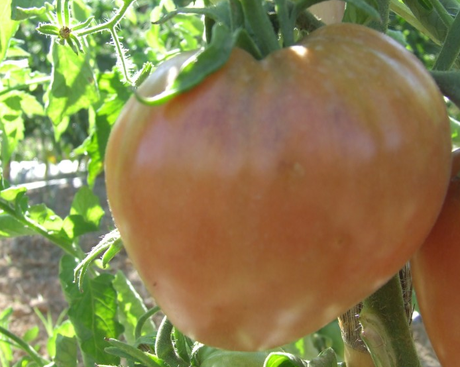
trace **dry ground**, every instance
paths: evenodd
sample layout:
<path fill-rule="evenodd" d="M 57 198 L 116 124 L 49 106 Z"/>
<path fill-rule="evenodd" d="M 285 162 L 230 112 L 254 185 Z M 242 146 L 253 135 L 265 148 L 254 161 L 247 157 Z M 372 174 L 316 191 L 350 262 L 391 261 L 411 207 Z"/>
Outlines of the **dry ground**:
<path fill-rule="evenodd" d="M 13 310 L 10 325 L 10 330 L 21 335 L 32 326 L 39 325 L 41 329 L 40 343 L 44 351 L 45 330 L 33 308 L 37 308 L 44 314 L 50 313 L 55 321 L 67 305 L 63 298 L 58 278 L 58 263 L 63 251 L 43 238 L 38 237 L 24 237 L 0 240 L 0 312 L 11 306 Z M 54 185 L 29 191 L 29 196 L 32 203 L 45 203 L 59 215 L 63 216 L 67 215 L 76 189 L 70 184 Z M 414 336 L 419 353 L 423 360 L 424 367 L 440 367 L 426 337 L 422 324 L 420 320 L 414 322 Z M 124 251 L 113 260 L 112 264 L 115 269 L 122 269 L 144 298 L 149 306 L 153 305 L 153 301 L 146 293 L 135 271 L 132 267 Z M 111 222 L 107 207 L 103 180 L 101 179 L 96 183 L 95 191 L 107 213 L 104 222 L 105 231 L 84 237 L 82 244 L 86 251 L 96 244 L 100 236 L 107 232 Z"/>

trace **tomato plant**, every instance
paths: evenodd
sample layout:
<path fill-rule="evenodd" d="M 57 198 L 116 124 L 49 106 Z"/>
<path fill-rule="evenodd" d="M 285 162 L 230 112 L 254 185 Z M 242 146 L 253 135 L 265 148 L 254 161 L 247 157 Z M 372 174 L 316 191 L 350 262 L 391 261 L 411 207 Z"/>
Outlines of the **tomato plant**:
<path fill-rule="evenodd" d="M 323 326 L 385 283 L 415 252 L 429 232 L 440 210 L 450 174 L 450 130 L 444 102 L 434 82 L 421 64 L 398 44 L 382 34 L 359 25 L 340 24 L 323 27 L 312 33 L 301 44 L 279 50 L 258 61 L 242 49 L 234 49 L 228 62 L 195 87 L 158 106 L 147 106 L 132 98 L 121 114 L 109 140 L 106 156 L 106 182 L 110 206 L 128 253 L 152 295 L 177 328 L 198 341 L 221 348 L 239 350 L 266 349 L 292 341 Z M 139 92 L 146 97 L 162 92 L 189 56 L 173 59 L 157 71 Z"/>
<path fill-rule="evenodd" d="M 458 312 L 458 306 L 460 302 L 459 282 L 460 274 L 459 262 L 460 256 L 460 180 L 457 175 L 460 170 L 460 150 L 456 150 L 453 154 L 453 160 L 452 177 L 442 211 L 424 244 L 414 257 L 411 263 L 415 290 L 422 317 L 431 341 L 438 357 L 443 367 L 452 367 L 457 365 L 458 361 L 457 353 L 458 343 L 460 339 L 460 316 Z"/>

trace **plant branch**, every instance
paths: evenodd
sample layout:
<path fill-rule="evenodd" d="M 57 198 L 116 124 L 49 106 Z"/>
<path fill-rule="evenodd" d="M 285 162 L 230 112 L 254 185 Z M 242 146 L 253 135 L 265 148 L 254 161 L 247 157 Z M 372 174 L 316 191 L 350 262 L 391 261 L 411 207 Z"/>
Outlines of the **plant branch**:
<path fill-rule="evenodd" d="M 16 85 L 13 87 L 7 88 L 3 90 L 0 91 L 0 96 L 1 96 L 10 92 L 17 90 L 25 89 L 31 86 L 31 85 L 42 84 L 46 83 L 51 82 L 52 79 L 51 76 L 44 76 L 46 77 L 41 77 L 29 80 L 26 82 L 22 84 Z"/>
<path fill-rule="evenodd" d="M 76 31 L 75 34 L 80 36 L 84 36 L 95 33 L 103 31 L 109 31 L 114 29 L 123 18 L 130 6 L 135 0 L 125 0 L 122 7 L 118 11 L 113 17 L 106 22 L 92 27 Z"/>
<path fill-rule="evenodd" d="M 12 333 L 8 330 L 0 326 L 0 334 L 2 334 L 16 343 L 19 348 L 26 352 L 37 365 L 37 366 L 44 367 L 44 366 L 49 364 L 50 362 L 44 359 L 27 343 L 22 339 L 13 333 Z"/>
<path fill-rule="evenodd" d="M 403 300 L 402 289 L 399 276 L 397 274 L 386 284 L 371 296 L 364 300 L 363 307 L 360 316 L 360 320 L 362 327 L 362 338 L 371 354 L 373 360 L 376 367 L 420 367 L 421 365 L 415 348 L 407 319 L 405 308 Z"/>
<path fill-rule="evenodd" d="M 26 216 L 21 216 L 17 214 L 15 210 L 6 203 L 0 200 L 0 210 L 2 210 L 9 215 L 34 232 L 46 238 L 55 244 L 67 253 L 77 258 L 81 257 L 78 251 L 72 247 L 72 243 L 71 241 L 59 236 L 57 236 L 53 233 L 49 232 L 46 228 L 37 223 Z"/>
<path fill-rule="evenodd" d="M 389 19 L 390 0 L 377 0 L 378 6 L 377 10 L 379 14 L 380 18 L 380 20 L 374 20 L 368 25 L 372 28 L 380 32 L 385 33 L 386 33 L 388 27 Z"/>

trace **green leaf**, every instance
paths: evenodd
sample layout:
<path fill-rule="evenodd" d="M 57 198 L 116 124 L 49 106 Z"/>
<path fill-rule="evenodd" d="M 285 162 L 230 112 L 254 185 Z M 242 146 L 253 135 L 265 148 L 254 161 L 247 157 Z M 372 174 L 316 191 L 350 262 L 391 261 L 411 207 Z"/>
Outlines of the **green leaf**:
<path fill-rule="evenodd" d="M 70 215 L 65 218 L 63 228 L 68 237 L 72 239 L 82 235 L 83 234 L 99 230 L 99 224 L 101 219 L 105 213 L 99 203 L 99 198 L 95 195 L 93 193 L 90 188 L 83 186 L 79 190 L 74 197 L 70 213 Z"/>
<path fill-rule="evenodd" d="M 452 143 L 455 149 L 460 147 L 460 122 L 452 118 L 450 118 L 451 135 L 452 139 Z M 1 229 L 1 225 L 0 227 Z"/>
<path fill-rule="evenodd" d="M 68 47 L 61 46 L 54 42 L 51 50 L 53 67 L 52 70 L 52 81 L 47 92 L 46 112 L 56 127 L 63 122 L 65 117 L 77 113 L 79 110 L 88 108 L 99 99 L 98 91 L 96 82 L 91 65 L 90 53 L 84 53 L 77 55 Z"/>
<path fill-rule="evenodd" d="M 28 217 L 34 221 L 39 224 L 50 232 L 54 233 L 58 233 L 62 228 L 63 220 L 50 209 L 43 204 L 39 204 L 30 207 L 27 212 Z"/>
<path fill-rule="evenodd" d="M 308 362 L 301 359 L 294 355 L 287 353 L 275 352 L 270 354 L 267 358 L 265 362 L 264 367 L 308 367 Z M 336 367 L 338 366 L 333 366 Z"/>
<path fill-rule="evenodd" d="M 74 281 L 74 269 L 77 265 L 76 259 L 70 256 L 66 255 L 61 259 L 60 268 L 60 279 L 65 297 L 69 304 L 68 316 L 74 326 L 78 342 L 82 352 L 85 366 L 94 366 L 95 363 L 104 364 L 119 364 L 119 358 L 108 354 L 103 350 L 109 346 L 106 338 L 116 338 L 122 333 L 123 327 L 117 322 L 117 294 L 112 283 L 115 276 L 108 274 L 102 274 L 92 278 L 86 277 L 84 281 L 84 287 L 81 293 Z"/>
<path fill-rule="evenodd" d="M 189 59 L 183 67 L 170 88 L 159 94 L 150 98 L 144 98 L 139 95 L 135 95 L 141 102 L 150 105 L 156 105 L 164 103 L 175 96 L 192 88 L 204 80 L 207 76 L 221 68 L 227 61 L 234 46 L 235 40 L 231 35 L 230 30 L 225 26 L 217 23 L 213 28 L 212 41 L 204 51 L 196 54 Z"/>
<path fill-rule="evenodd" d="M 12 3 L 13 5 L 12 18 L 16 20 L 23 20 L 28 18 L 42 15 L 53 10 L 52 2 L 45 0 L 13 0 Z"/>
<path fill-rule="evenodd" d="M 14 218 L 4 213 L 0 213 L 0 238 L 18 237 L 21 236 L 33 235 L 36 233 L 25 226 L 20 222 Z"/>
<path fill-rule="evenodd" d="M 61 334 L 57 334 L 56 341 L 56 352 L 54 360 L 56 367 L 76 367 L 78 362 L 77 355 L 78 351 L 77 346 L 77 341 L 76 337 L 71 337 L 65 336 Z"/>
<path fill-rule="evenodd" d="M 37 338 L 40 330 L 38 326 L 33 326 L 35 327 L 32 327 L 26 331 L 22 338 L 24 341 L 30 344 L 30 342 L 31 342 Z"/>
<path fill-rule="evenodd" d="M 433 6 L 431 1 L 427 0 L 402 0 L 405 5 L 410 9 L 415 16 L 420 22 L 427 31 L 429 36 L 433 37 L 435 42 L 441 44 L 444 40 L 447 34 L 448 30 L 448 26 L 444 23 L 439 14 Z"/>
<path fill-rule="evenodd" d="M 34 115 L 43 115 L 43 108 L 33 95 L 21 91 L 14 91 L 0 97 L 0 124 L 2 151 L 2 158 L 4 161 L 8 161 L 19 143 L 24 137 L 24 124 L 23 115 L 31 116 Z"/>
<path fill-rule="evenodd" d="M 248 352 L 228 351 L 216 349 L 208 346 L 200 346 L 194 353 L 192 357 L 197 365 L 201 367 L 237 367 L 235 366 L 244 367 L 261 367 L 265 366 L 264 361 L 268 361 L 268 357 L 272 355 L 267 352 Z"/>
<path fill-rule="evenodd" d="M 460 108 L 460 71 L 432 71 L 431 74 L 435 80 L 442 93 L 452 101 L 456 106 Z"/>
<path fill-rule="evenodd" d="M 96 112 L 95 123 L 90 131 L 90 135 L 81 146 L 74 150 L 74 154 L 81 154 L 88 155 L 90 158 L 88 169 L 88 184 L 92 187 L 98 175 L 104 171 L 104 162 L 105 150 L 112 127 L 119 115 L 122 109 L 131 95 L 130 90 L 120 81 L 122 77 L 117 71 L 112 71 L 101 75 L 98 80 L 99 87 L 101 92 L 103 103 Z"/>
<path fill-rule="evenodd" d="M 59 353 L 56 351 L 64 346 L 57 345 L 56 341 L 58 335 L 64 336 L 68 338 L 75 338 L 75 330 L 70 320 L 66 320 L 61 324 L 53 329 L 53 335 L 48 339 L 47 346 L 47 350 L 50 357 L 54 359 L 57 353 Z M 78 342 L 74 339 L 75 344 Z"/>
<path fill-rule="evenodd" d="M 8 202 L 15 203 L 16 203 L 23 197 L 27 190 L 25 187 L 22 187 L 18 186 L 20 187 L 9 187 L 3 188 L 0 192 L 0 198 Z"/>
<path fill-rule="evenodd" d="M 5 342 L 3 337 L 0 337 L 0 366 L 10 366 L 9 362 L 13 361 L 13 351 L 10 343 L 6 341 Z M 13 312 L 13 308 L 11 306 L 0 312 L 0 327 L 7 329 L 9 324 L 9 319 Z"/>
<path fill-rule="evenodd" d="M 106 348 L 106 352 L 110 354 L 125 358 L 129 361 L 134 362 L 138 362 L 147 367 L 171 367 L 162 360 L 156 356 L 142 351 L 126 343 L 113 339 L 108 342 L 113 346 Z"/>
<path fill-rule="evenodd" d="M 310 361 L 309 366 L 310 367 L 337 367 L 337 360 L 336 355 L 332 348 L 328 348 L 319 354 L 319 356 Z"/>
<path fill-rule="evenodd" d="M 19 26 L 19 22 L 12 19 L 11 15 L 12 11 L 11 4 L 12 0 L 2 0 L 0 3 L 0 63 L 4 60 L 8 49 L 10 40 L 16 32 Z"/>
<path fill-rule="evenodd" d="M 119 320 L 124 327 L 124 336 L 129 344 L 134 344 L 136 340 L 135 334 L 135 330 L 138 320 L 147 310 L 140 296 L 133 287 L 131 283 L 122 272 L 118 271 L 112 284 L 117 292 L 117 296 L 119 307 L 118 312 Z M 143 331 L 148 334 L 153 333 L 155 330 L 154 324 L 149 320 L 144 324 Z"/>
<path fill-rule="evenodd" d="M 303 359 L 308 359 L 313 358 L 317 356 L 320 351 L 315 347 L 313 339 L 315 334 L 311 334 L 302 338 L 291 344 L 283 346 L 283 351 L 296 355 Z"/>
<path fill-rule="evenodd" d="M 344 16 L 343 21 L 365 25 L 369 24 L 373 20 L 379 20 L 380 16 L 377 10 L 378 4 L 376 0 L 346 0 L 347 4 Z"/>

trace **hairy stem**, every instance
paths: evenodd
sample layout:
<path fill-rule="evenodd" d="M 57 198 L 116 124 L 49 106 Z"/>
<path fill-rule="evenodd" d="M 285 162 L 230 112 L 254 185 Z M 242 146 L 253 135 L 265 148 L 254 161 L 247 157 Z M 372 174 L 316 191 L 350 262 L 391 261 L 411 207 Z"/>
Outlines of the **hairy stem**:
<path fill-rule="evenodd" d="M 393 277 L 390 281 L 363 302 L 363 308 L 360 315 L 360 320 L 362 327 L 362 332 L 361 336 L 369 351 L 376 367 L 420 367 L 421 365 L 414 344 L 407 319 L 402 290 L 399 275 Z"/>

